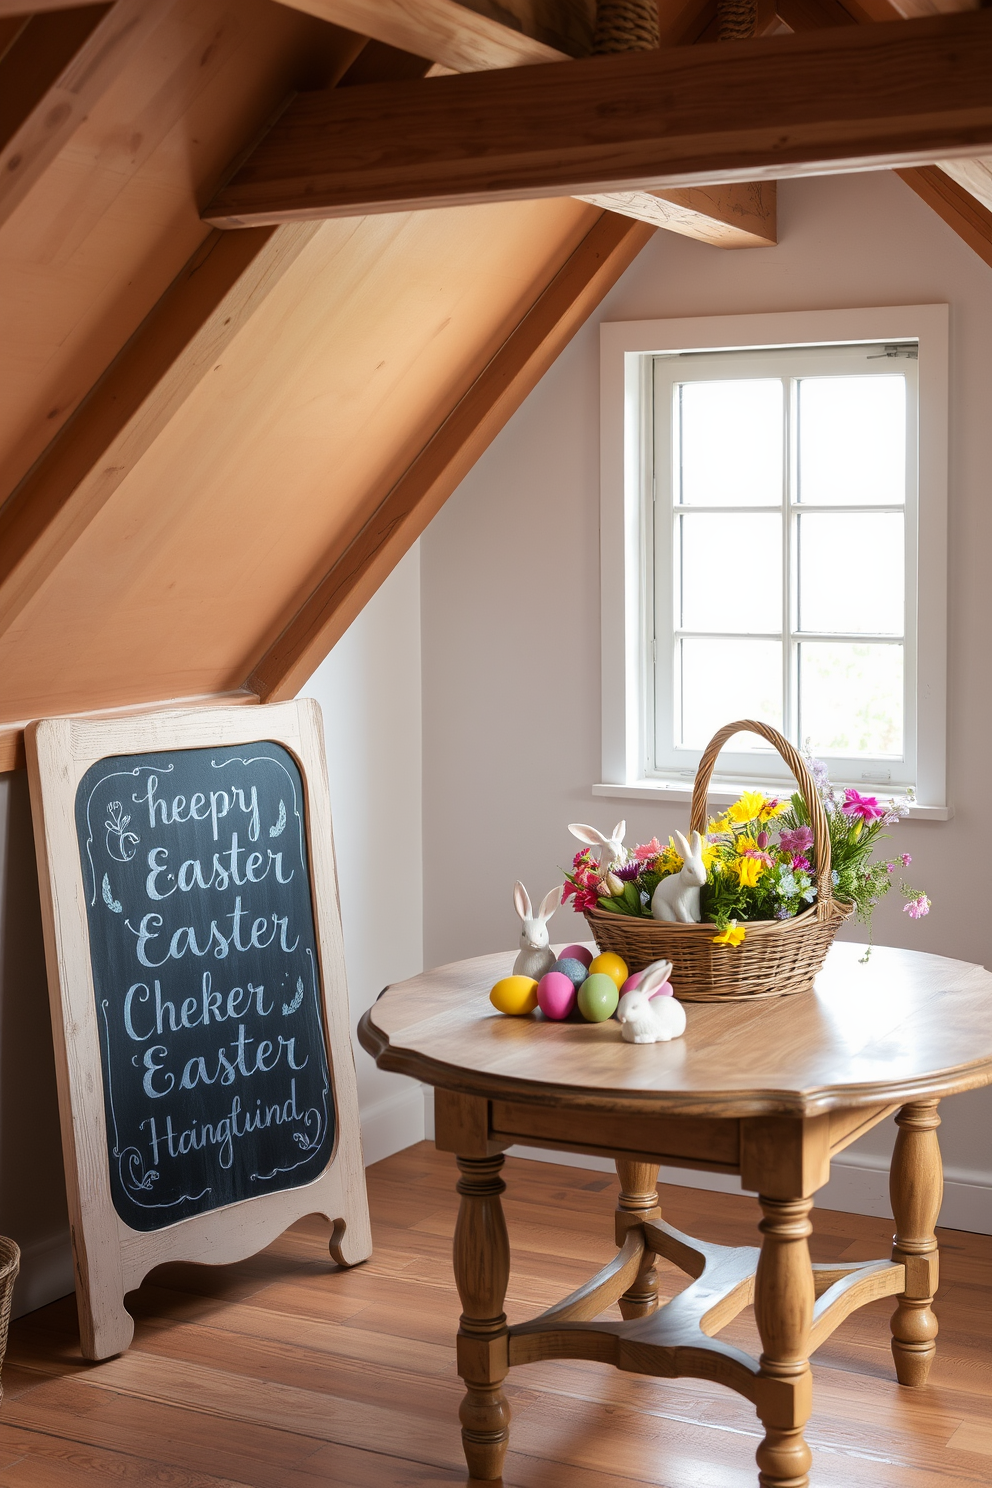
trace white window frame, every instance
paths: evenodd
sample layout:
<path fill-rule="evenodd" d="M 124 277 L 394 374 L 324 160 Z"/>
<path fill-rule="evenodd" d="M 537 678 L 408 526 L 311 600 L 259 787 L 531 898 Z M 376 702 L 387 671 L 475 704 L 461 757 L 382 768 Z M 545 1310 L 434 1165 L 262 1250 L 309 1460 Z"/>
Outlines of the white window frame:
<path fill-rule="evenodd" d="M 917 615 L 916 765 L 914 817 L 946 820 L 952 814 L 946 799 L 946 682 L 948 307 L 940 304 L 609 323 L 601 325 L 601 502 L 602 650 L 602 782 L 592 786 L 596 795 L 687 801 L 691 783 L 683 773 L 659 777 L 648 765 L 653 734 L 650 642 L 643 624 L 652 587 L 653 537 L 650 528 L 653 434 L 652 360 L 657 354 L 915 342 L 919 347 L 918 550 L 927 560 L 907 573 L 907 612 Z M 724 776 L 715 776 L 713 800 L 733 800 L 736 787 L 758 778 L 753 764 L 743 776 L 739 757 Z M 835 782 L 867 787 L 860 776 Z M 767 781 L 775 784 L 774 765 Z"/>

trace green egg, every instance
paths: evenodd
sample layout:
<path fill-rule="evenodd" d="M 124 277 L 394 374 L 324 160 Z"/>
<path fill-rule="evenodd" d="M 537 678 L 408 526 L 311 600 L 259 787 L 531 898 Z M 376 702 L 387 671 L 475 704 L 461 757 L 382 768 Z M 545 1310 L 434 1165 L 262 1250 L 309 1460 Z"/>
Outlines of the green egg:
<path fill-rule="evenodd" d="M 613 978 L 603 973 L 593 973 L 587 977 L 578 990 L 578 1006 L 582 1015 L 587 1021 L 600 1022 L 610 1019 L 616 1010 L 619 1000 L 619 991 Z"/>

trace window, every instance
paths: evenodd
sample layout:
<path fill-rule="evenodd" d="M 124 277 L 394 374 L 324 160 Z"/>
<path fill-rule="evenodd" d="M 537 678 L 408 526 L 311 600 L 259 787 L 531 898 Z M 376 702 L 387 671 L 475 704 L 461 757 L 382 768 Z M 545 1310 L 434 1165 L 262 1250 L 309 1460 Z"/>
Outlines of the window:
<path fill-rule="evenodd" d="M 944 816 L 943 773 L 946 309 L 933 307 L 603 326 L 604 372 L 603 488 L 604 786 L 671 790 L 691 783 L 701 750 L 718 727 L 734 717 L 759 717 L 828 761 L 836 782 L 919 792 L 921 804 Z M 740 734 L 720 762 L 727 784 L 788 780 L 777 754 L 756 737 Z M 620 674 L 606 675 L 619 645 L 623 658 Z"/>

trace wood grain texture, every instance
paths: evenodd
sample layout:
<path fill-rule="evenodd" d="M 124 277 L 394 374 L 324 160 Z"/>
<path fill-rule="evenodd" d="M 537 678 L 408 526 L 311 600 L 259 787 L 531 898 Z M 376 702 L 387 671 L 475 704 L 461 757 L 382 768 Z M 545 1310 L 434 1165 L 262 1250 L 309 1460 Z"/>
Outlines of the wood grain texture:
<path fill-rule="evenodd" d="M 9 628 L 65 554 L 71 548 L 315 234 L 317 224 L 305 224 L 286 231 L 263 230 L 249 235 L 212 234 L 204 243 L 0 511 L 0 636 Z"/>
<path fill-rule="evenodd" d="M 445 71 L 460 73 L 564 60 L 590 52 L 594 8 L 584 17 L 572 5 L 535 5 L 529 0 L 517 0 L 516 8 L 493 7 L 499 14 L 519 20 L 520 33 L 488 14 L 484 3 L 467 7 L 454 0 L 431 0 L 414 8 L 397 0 L 381 5 L 372 0 L 281 0 L 374 38 L 436 60 Z M 582 198 L 598 206 L 713 245 L 728 248 L 769 246 L 776 241 L 776 184 L 769 182 L 661 194 L 637 190 Z M 692 27 L 700 8 L 697 0 L 667 7 L 660 26 L 661 45 L 677 45 L 694 38 Z M 552 31 L 563 31 L 571 42 L 561 50 L 549 51 L 560 44 Z"/>
<path fill-rule="evenodd" d="M 722 47 L 683 48 L 575 61 L 568 67 L 531 68 L 355 90 L 296 100 L 205 211 L 205 220 L 229 227 L 420 206 L 687 185 L 899 165 L 980 152 L 992 142 L 992 105 L 986 84 L 992 65 L 992 16 L 978 12 L 901 23 L 896 27 L 855 27 L 760 39 Z"/>
<path fill-rule="evenodd" d="M 108 1365 L 84 1368 L 71 1298 L 15 1322 L 4 1372 L 6 1395 L 0 1426 L 0 1488 L 152 1488 L 429 1488 L 463 1482 L 453 1344 L 460 1306 L 451 1278 L 450 1245 L 458 1206 L 455 1160 L 422 1144 L 367 1170 L 376 1251 L 363 1268 L 325 1276 L 313 1260 L 321 1226 L 304 1220 L 258 1256 L 228 1267 L 168 1266 L 130 1296 L 136 1336 L 128 1355 Z M 884 1299 L 846 1320 L 814 1357 L 816 1409 L 807 1433 L 813 1456 L 812 1482 L 835 1488 L 986 1488 L 989 1462 L 988 1420 L 992 1394 L 987 1348 L 990 1265 L 988 1238 L 942 1230 L 941 1348 L 927 1390 L 905 1390 L 893 1378 Z M 504 1387 L 515 1417 L 504 1480 L 515 1488 L 720 1488 L 754 1483 L 753 1454 L 760 1432 L 748 1400 L 704 1381 L 667 1381 L 617 1373 L 606 1383 L 601 1365 L 564 1361 L 533 1364 L 511 1373 Z M 542 1310 L 613 1257 L 614 1175 L 507 1158 L 503 1203 L 514 1260 L 504 1309 L 513 1325 Z M 731 1246 L 754 1247 L 759 1206 L 748 1197 L 662 1186 L 660 1199 L 672 1223 Z M 810 1245 L 815 1265 L 886 1252 L 891 1220 L 815 1210 Z M 747 1308 L 722 1333 L 744 1349 L 759 1343 Z M 677 1266 L 659 1257 L 662 1293 L 667 1300 L 686 1283 Z"/>
<path fill-rule="evenodd" d="M 104 1359 L 127 1349 L 134 1326 L 123 1299 L 154 1267 L 177 1259 L 218 1265 L 251 1255 L 304 1214 L 322 1214 L 331 1226 L 330 1251 L 339 1265 L 365 1261 L 371 1250 L 332 835 L 320 714 L 313 701 L 284 704 L 261 715 L 254 709 L 214 709 L 99 721 L 45 720 L 30 727 L 27 742 L 67 1187 L 83 1354 L 88 1359 Z M 314 1183 L 240 1202 L 152 1232 L 138 1233 L 118 1218 L 111 1196 L 107 1156 L 108 1138 L 102 1084 L 97 1075 L 102 1059 L 74 810 L 77 785 L 91 764 L 109 755 L 248 743 L 267 738 L 285 745 L 298 761 L 307 786 L 306 808 L 317 944 L 323 988 L 322 1008 L 338 1124 L 333 1159 Z"/>
<path fill-rule="evenodd" d="M 253 670 L 246 684 L 266 701 L 293 696 L 348 626 L 564 347 L 651 236 L 650 227 L 610 214 L 604 213 L 381 503 Z"/>
<path fill-rule="evenodd" d="M 111 5 L 96 5 L 34 14 L 0 62 L 0 225 L 17 207 L 141 44 L 167 14 L 175 0 L 115 0 Z"/>
<path fill-rule="evenodd" d="M 498 954 L 442 967 L 388 989 L 359 1023 L 359 1040 L 383 1065 L 450 1090 L 502 1099 L 648 1115 L 771 1116 L 790 1113 L 808 1120 L 834 1110 L 856 1110 L 975 1088 L 992 1082 L 992 1032 L 986 1012 L 992 975 L 981 967 L 921 953 L 878 947 L 867 965 L 858 963 L 863 947 L 841 942 L 832 947 L 813 993 L 730 1005 L 688 1004 L 686 1036 L 669 1044 L 632 1046 L 622 1042 L 617 1024 L 552 1024 L 534 1017 L 508 1018 L 494 1012 L 487 999 L 490 987 L 509 971 L 512 954 Z M 829 1124 L 824 1125 L 824 1151 L 829 1151 Z"/>
<path fill-rule="evenodd" d="M 457 1342 L 458 1369 L 467 1390 L 459 1411 L 463 1446 L 472 1479 L 489 1480 L 500 1479 L 508 1441 L 510 1413 L 501 1385 L 508 1368 L 507 1345 L 507 1321 L 503 1306 L 509 1278 L 509 1241 L 499 1196 L 506 1190 L 500 1172 L 505 1160 L 501 1154 L 485 1158 L 458 1157 L 458 1191 L 461 1200 L 454 1235 L 453 1255 L 455 1280 L 462 1306 Z"/>

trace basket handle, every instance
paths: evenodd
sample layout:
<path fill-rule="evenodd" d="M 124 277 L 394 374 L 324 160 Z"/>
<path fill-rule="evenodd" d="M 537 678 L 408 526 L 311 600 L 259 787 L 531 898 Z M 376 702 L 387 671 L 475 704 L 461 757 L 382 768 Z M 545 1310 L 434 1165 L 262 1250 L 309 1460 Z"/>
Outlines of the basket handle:
<path fill-rule="evenodd" d="M 747 731 L 762 737 L 775 748 L 794 775 L 806 804 L 813 832 L 817 890 L 817 919 L 830 918 L 830 907 L 834 898 L 831 868 L 831 845 L 826 813 L 805 760 L 789 741 L 772 726 L 753 720 L 740 720 L 724 726 L 716 733 L 702 753 L 693 788 L 689 828 L 705 836 L 707 816 L 707 795 L 718 754 L 726 742 L 738 732 Z"/>

